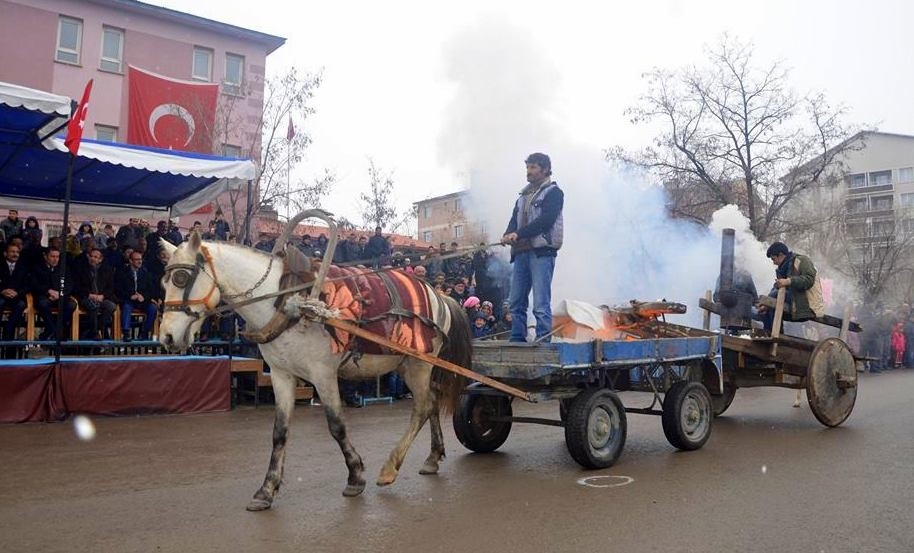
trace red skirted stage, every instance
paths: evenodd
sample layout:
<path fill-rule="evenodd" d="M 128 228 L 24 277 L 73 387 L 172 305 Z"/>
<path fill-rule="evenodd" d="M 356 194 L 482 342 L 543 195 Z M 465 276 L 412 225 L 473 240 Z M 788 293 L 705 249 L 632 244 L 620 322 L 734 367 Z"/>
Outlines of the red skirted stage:
<path fill-rule="evenodd" d="M 100 357 L 62 358 L 60 367 L 55 366 L 54 359 L 0 361 L 0 422 L 32 422 L 62 420 L 73 414 L 112 415 L 187 413 L 229 410 L 231 405 L 230 371 L 232 361 L 226 356 L 139 356 L 135 357 Z"/>

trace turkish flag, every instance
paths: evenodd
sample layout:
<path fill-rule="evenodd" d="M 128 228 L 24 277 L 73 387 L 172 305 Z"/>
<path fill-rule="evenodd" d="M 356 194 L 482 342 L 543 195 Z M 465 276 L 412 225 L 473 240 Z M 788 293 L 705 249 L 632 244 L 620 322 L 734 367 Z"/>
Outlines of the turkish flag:
<path fill-rule="evenodd" d="M 90 79 L 85 88 L 80 103 L 78 104 L 76 112 L 72 115 L 67 127 L 67 135 L 65 140 L 65 144 L 73 156 L 77 156 L 87 116 L 89 103 L 89 99 L 94 79 Z"/>
<path fill-rule="evenodd" d="M 129 96 L 128 107 L 129 117 L 127 141 L 132 144 L 203 153 L 213 153 L 213 138 L 215 114 L 219 88 L 219 84 L 183 81 L 159 75 L 129 66 Z"/>

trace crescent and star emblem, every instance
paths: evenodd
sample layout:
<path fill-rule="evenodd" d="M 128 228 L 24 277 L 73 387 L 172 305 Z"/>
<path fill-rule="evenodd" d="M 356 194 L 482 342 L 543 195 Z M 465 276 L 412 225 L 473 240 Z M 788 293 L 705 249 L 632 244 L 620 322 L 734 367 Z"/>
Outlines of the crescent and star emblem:
<path fill-rule="evenodd" d="M 149 118 L 148 125 L 150 133 L 155 141 L 158 142 L 155 132 L 155 127 L 158 120 L 164 116 L 169 115 L 175 116 L 183 120 L 188 128 L 187 138 L 184 143 L 184 147 L 189 144 L 195 133 L 195 127 L 194 118 L 186 108 L 176 104 L 169 103 L 167 104 L 161 104 L 152 110 Z"/>

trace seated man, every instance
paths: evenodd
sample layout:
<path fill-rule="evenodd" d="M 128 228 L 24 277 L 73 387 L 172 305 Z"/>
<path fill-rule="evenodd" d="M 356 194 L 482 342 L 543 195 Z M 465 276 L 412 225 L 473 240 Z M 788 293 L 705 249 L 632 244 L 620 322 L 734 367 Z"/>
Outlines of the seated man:
<path fill-rule="evenodd" d="M 784 243 L 774 242 L 768 249 L 766 253 L 776 267 L 774 287 L 768 296 L 776 297 L 778 288 L 785 288 L 784 321 L 801 322 L 814 319 L 825 314 L 824 303 L 821 284 L 817 276 L 817 271 L 811 259 L 807 256 L 790 251 Z M 761 306 L 758 311 L 763 315 L 764 328 L 770 332 L 774 325 L 774 309 Z"/>
<path fill-rule="evenodd" d="M 102 264 L 103 254 L 99 249 L 94 249 L 89 252 L 88 261 L 85 265 L 78 266 L 74 273 L 74 291 L 80 306 L 88 314 L 89 322 L 88 328 L 84 333 L 84 337 L 91 339 L 100 339 L 100 331 L 104 338 L 110 338 L 110 331 L 116 306 L 116 296 L 114 291 L 113 270 L 109 267 Z"/>
<path fill-rule="evenodd" d="M 115 275 L 115 294 L 120 299 L 121 315 L 121 327 L 125 341 L 130 341 L 130 328 L 131 318 L 134 308 L 142 311 L 144 315 L 143 328 L 139 336 L 139 340 L 148 340 L 150 336 L 157 314 L 157 305 L 153 300 L 157 295 L 158 282 L 154 281 L 149 271 L 143 266 L 144 260 L 143 255 L 136 251 L 131 254 L 129 265 L 118 270 Z"/>
<path fill-rule="evenodd" d="M 26 306 L 26 294 L 28 290 L 28 271 L 25 265 L 19 261 L 20 253 L 20 248 L 14 240 L 6 246 L 5 253 L 5 259 L 0 264 L 0 312 L 6 309 L 10 309 L 9 317 L 2 330 L 2 339 L 15 339 L 15 328 L 21 324 L 22 315 Z"/>
<path fill-rule="evenodd" d="M 58 248 L 49 248 L 43 253 L 44 261 L 34 268 L 31 277 L 31 291 L 34 298 L 36 311 L 40 316 L 44 324 L 43 331 L 39 337 L 40 340 L 50 340 L 56 336 L 57 318 L 52 313 L 52 308 L 58 308 L 62 319 L 64 332 L 62 337 L 67 336 L 66 330 L 69 326 L 72 314 L 76 307 L 76 303 L 68 296 L 72 291 L 73 284 L 69 269 L 64 280 L 63 295 L 64 301 L 61 301 L 60 287 L 61 275 L 59 262 L 61 253 Z"/>

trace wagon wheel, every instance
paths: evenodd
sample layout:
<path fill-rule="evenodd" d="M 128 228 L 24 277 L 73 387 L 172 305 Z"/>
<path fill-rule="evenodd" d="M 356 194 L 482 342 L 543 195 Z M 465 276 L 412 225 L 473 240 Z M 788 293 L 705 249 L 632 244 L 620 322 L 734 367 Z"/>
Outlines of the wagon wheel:
<path fill-rule="evenodd" d="M 817 419 L 823 424 L 830 427 L 838 426 L 850 415 L 855 403 L 857 392 L 857 375 L 854 357 L 846 343 L 839 339 L 832 337 L 820 342 L 811 354 L 807 370 L 807 397 L 810 408 Z"/>
<path fill-rule="evenodd" d="M 696 382 L 680 381 L 671 385 L 664 397 L 661 417 L 662 427 L 665 435 L 670 444 L 679 449 L 686 450 L 696 450 L 702 447 L 710 436 L 713 417 L 711 396 L 704 385 Z"/>
<path fill-rule="evenodd" d="M 511 399 L 505 396 L 495 395 L 467 394 L 462 396 L 453 417 L 453 424 L 456 436 L 463 445 L 472 451 L 479 453 L 488 453 L 497 450 L 506 440 L 513 424 L 509 421 L 492 421 L 491 417 L 512 417 Z"/>
<path fill-rule="evenodd" d="M 584 467 L 591 469 L 599 469 L 612 466 L 621 454 L 626 439 L 627 427 L 626 413 L 621 401 L 613 391 L 603 388 L 591 388 L 581 392 L 573 399 L 568 407 L 565 429 L 566 446 L 574 460 Z"/>
<path fill-rule="evenodd" d="M 723 395 L 710 395 L 713 415 L 716 417 L 722 415 L 729 407 L 734 399 L 737 388 L 734 384 L 725 382 L 723 388 Z"/>

